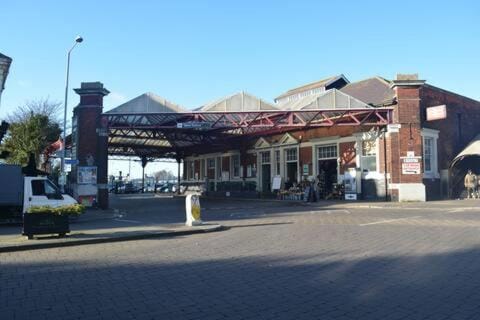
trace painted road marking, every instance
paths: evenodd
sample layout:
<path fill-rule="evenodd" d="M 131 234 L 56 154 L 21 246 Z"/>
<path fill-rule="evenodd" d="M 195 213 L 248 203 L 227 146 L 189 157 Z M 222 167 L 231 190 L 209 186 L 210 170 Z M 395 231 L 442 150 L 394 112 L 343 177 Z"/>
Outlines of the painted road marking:
<path fill-rule="evenodd" d="M 421 218 L 423 216 L 413 216 L 415 217 L 410 217 L 395 219 L 384 220 L 368 223 L 358 225 L 360 226 L 364 226 L 380 224 L 394 222 L 406 220 L 411 219 Z"/>
<path fill-rule="evenodd" d="M 141 222 L 132 220 L 120 219 L 114 219 L 115 221 L 124 222 L 138 224 L 142 223 Z"/>

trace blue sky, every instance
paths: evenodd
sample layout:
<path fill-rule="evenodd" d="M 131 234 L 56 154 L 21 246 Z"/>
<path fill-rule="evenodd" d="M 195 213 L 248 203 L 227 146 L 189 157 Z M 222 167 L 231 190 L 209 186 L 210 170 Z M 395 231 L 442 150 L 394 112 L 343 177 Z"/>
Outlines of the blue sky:
<path fill-rule="evenodd" d="M 431 84 L 480 100 L 480 88 L 478 78 L 480 71 L 480 5 L 477 1 L 266 1 L 29 1 L 2 1 L 0 12 L 0 52 L 14 58 L 0 109 L 0 119 L 27 100 L 49 97 L 53 101 L 63 101 L 66 53 L 78 33 L 86 40 L 72 52 L 70 87 L 78 87 L 81 81 L 102 81 L 111 92 L 105 102 L 106 110 L 148 91 L 153 92 L 188 108 L 192 108 L 243 89 L 269 101 L 287 89 L 332 75 L 344 73 L 351 82 L 376 75 L 392 78 L 398 73 L 418 73 Z M 69 102 L 69 118 L 72 109 L 78 102 L 77 96 L 71 91 Z"/>

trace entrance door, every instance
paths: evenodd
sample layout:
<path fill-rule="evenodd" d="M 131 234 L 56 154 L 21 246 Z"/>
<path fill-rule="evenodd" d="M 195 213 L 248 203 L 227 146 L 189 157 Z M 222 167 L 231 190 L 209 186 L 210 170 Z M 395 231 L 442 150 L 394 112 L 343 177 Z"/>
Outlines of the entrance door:
<path fill-rule="evenodd" d="M 263 164 L 262 167 L 262 191 L 265 192 L 270 192 L 271 190 L 271 165 L 269 164 Z"/>
<path fill-rule="evenodd" d="M 297 162 L 287 162 L 286 166 L 287 176 L 288 181 L 292 184 L 294 183 L 298 183 L 297 178 L 298 167 Z"/>
<path fill-rule="evenodd" d="M 318 160 L 318 169 L 319 175 L 318 173 L 319 183 L 318 189 L 319 191 L 319 195 L 321 199 L 329 199 L 333 191 L 333 186 L 337 181 L 337 166 L 338 164 L 336 159 L 329 159 L 327 160 Z"/>

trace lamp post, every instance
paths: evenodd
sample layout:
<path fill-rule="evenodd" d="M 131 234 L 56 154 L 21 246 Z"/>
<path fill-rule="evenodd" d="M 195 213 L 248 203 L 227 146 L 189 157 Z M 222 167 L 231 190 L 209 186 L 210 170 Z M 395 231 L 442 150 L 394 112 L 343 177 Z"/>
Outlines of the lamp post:
<path fill-rule="evenodd" d="M 70 55 L 75 46 L 83 41 L 83 39 L 80 35 L 75 38 L 75 42 L 68 52 L 67 55 L 66 76 L 65 91 L 64 111 L 63 128 L 63 150 L 61 160 L 61 176 L 60 185 L 63 193 L 65 191 L 64 187 L 66 183 L 65 161 L 66 155 L 66 131 L 67 113 L 68 95 L 69 77 Z"/>

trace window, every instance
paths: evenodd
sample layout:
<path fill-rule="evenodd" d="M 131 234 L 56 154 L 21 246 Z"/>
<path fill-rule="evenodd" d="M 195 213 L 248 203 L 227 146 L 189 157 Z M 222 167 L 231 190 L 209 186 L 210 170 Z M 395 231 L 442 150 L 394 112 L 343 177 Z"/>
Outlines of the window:
<path fill-rule="evenodd" d="M 280 175 L 280 150 L 276 150 L 275 153 L 275 162 L 276 166 L 275 169 L 276 175 Z"/>
<path fill-rule="evenodd" d="M 318 159 L 328 159 L 337 158 L 337 146 L 335 145 L 330 145 L 326 146 L 322 146 L 318 147 Z"/>
<path fill-rule="evenodd" d="M 267 152 L 261 152 L 261 163 L 264 164 L 269 164 L 270 162 L 270 153 L 269 151 Z"/>
<path fill-rule="evenodd" d="M 240 175 L 240 155 L 233 155 L 232 158 L 232 165 L 233 177 L 239 177 Z"/>
<path fill-rule="evenodd" d="M 194 174 L 195 170 L 194 161 L 189 161 L 188 164 L 189 164 L 188 177 L 189 180 L 193 180 L 194 178 Z"/>
<path fill-rule="evenodd" d="M 215 168 L 215 159 L 213 158 L 209 158 L 207 161 L 208 170 L 209 169 L 214 170 Z"/>
<path fill-rule="evenodd" d="M 222 177 L 222 159 L 221 157 L 217 157 L 216 159 L 217 171 L 217 179 L 219 179 L 219 181 Z"/>
<path fill-rule="evenodd" d="M 31 182 L 32 190 L 32 194 L 35 196 L 42 196 L 46 195 L 45 190 L 45 185 L 43 180 L 32 180 Z"/>
<path fill-rule="evenodd" d="M 430 137 L 424 137 L 424 172 L 427 173 L 431 173 L 433 170 L 432 166 L 434 150 L 434 138 Z"/>
<path fill-rule="evenodd" d="M 377 170 L 376 165 L 376 148 L 377 150 L 376 140 L 368 140 L 366 141 L 362 141 L 361 163 L 362 170 L 365 172 L 365 171 L 370 172 L 374 172 Z"/>
<path fill-rule="evenodd" d="M 49 198 L 55 198 L 55 196 L 60 194 L 59 190 L 49 181 L 47 180 L 32 180 L 31 182 L 32 190 L 32 194 L 35 196 L 46 196 Z"/>
<path fill-rule="evenodd" d="M 438 165 L 438 151 L 437 146 L 439 135 L 439 131 L 432 129 L 426 128 L 422 128 L 423 146 L 423 169 L 425 178 L 439 178 Z"/>
<path fill-rule="evenodd" d="M 205 159 L 201 159 L 200 162 L 200 179 L 204 179 L 206 170 L 205 167 L 206 169 L 206 161 Z"/>
<path fill-rule="evenodd" d="M 295 148 L 291 148 L 293 149 L 287 149 L 285 150 L 286 158 L 286 162 L 292 162 L 297 161 L 297 149 Z"/>

